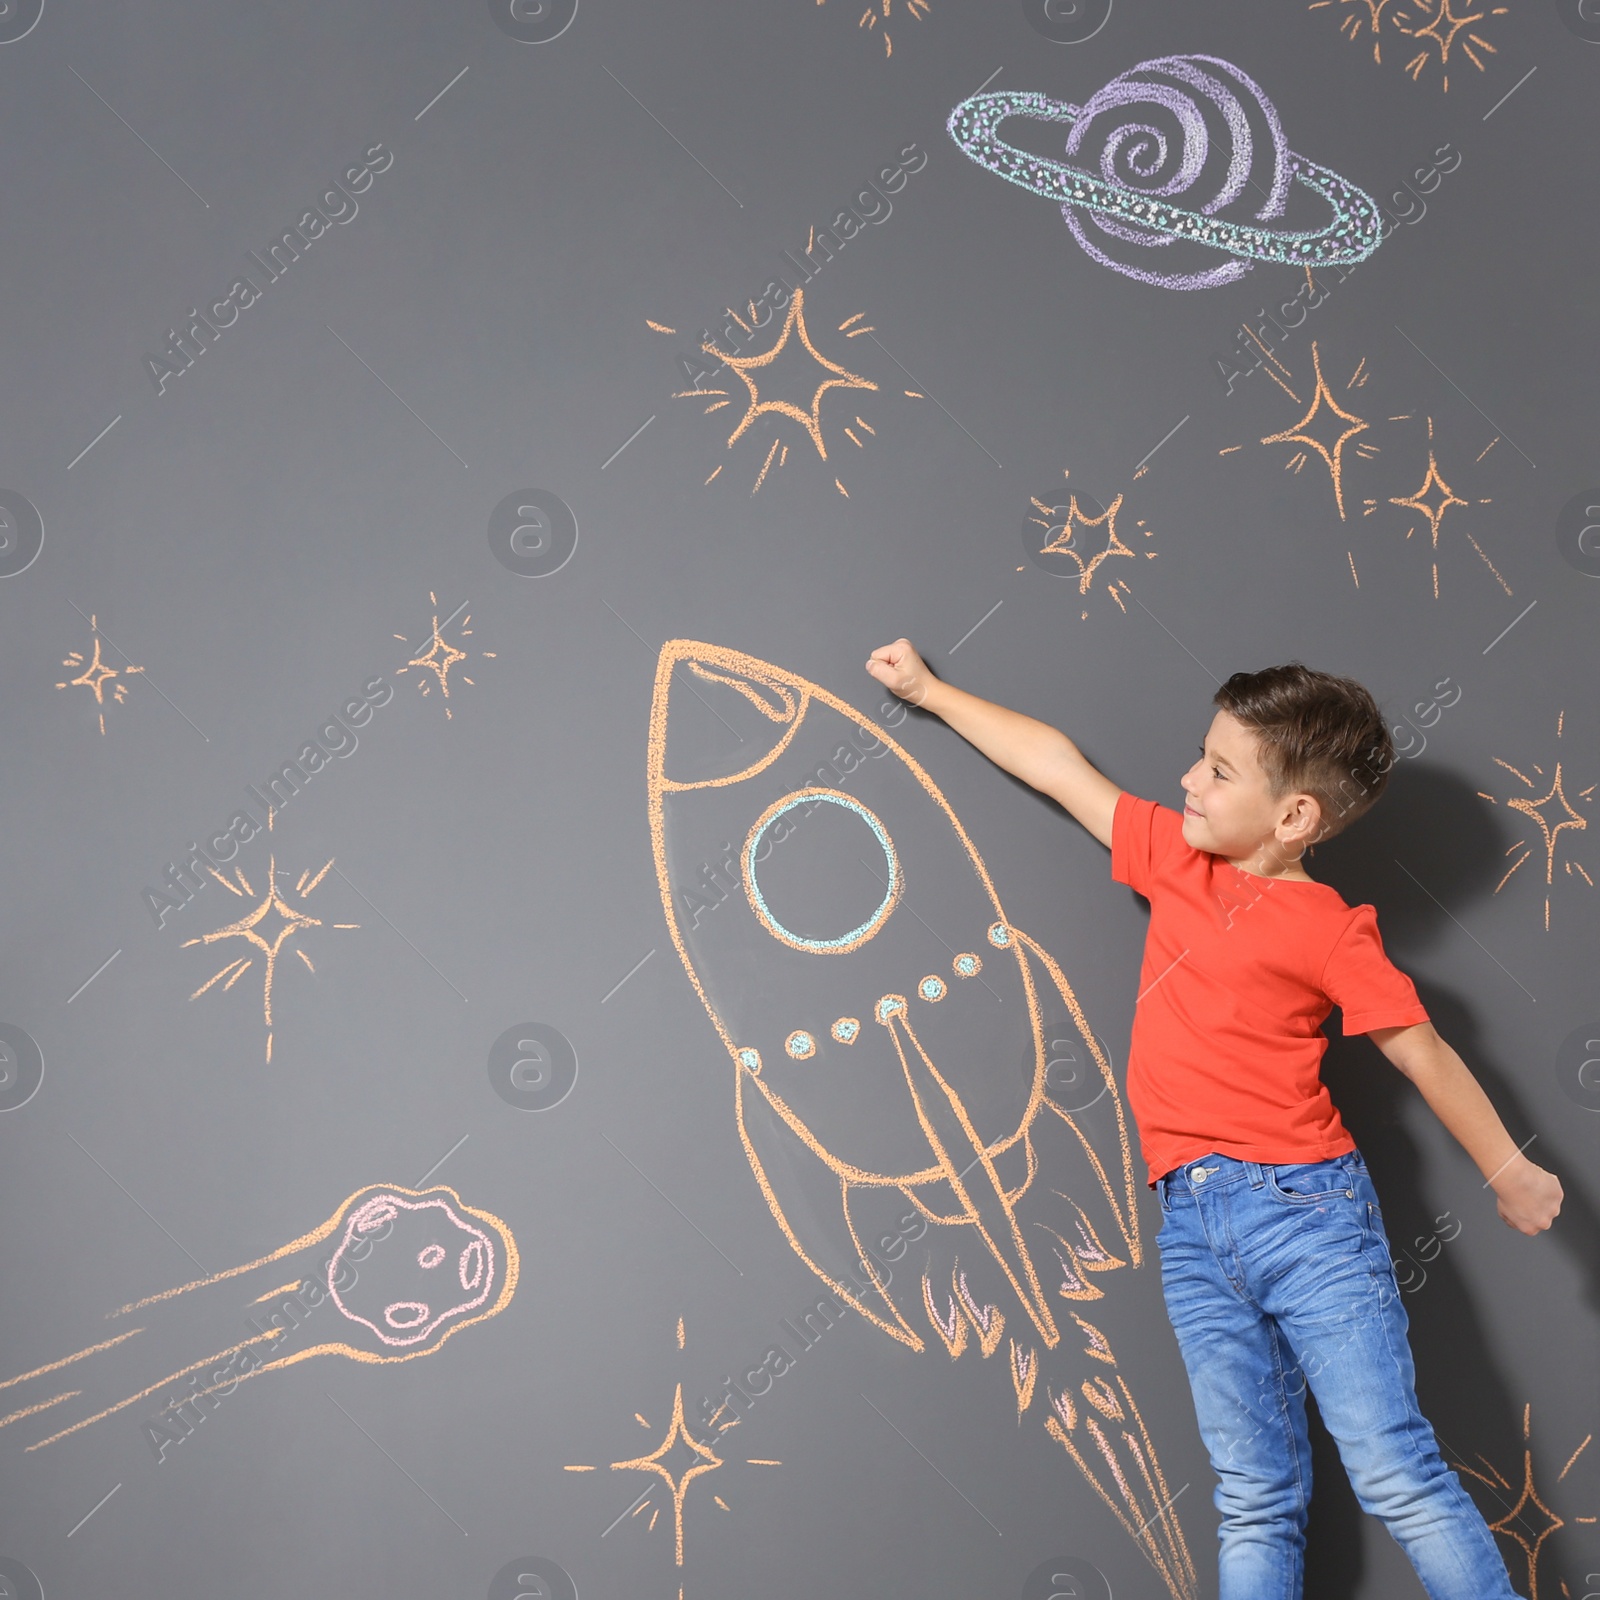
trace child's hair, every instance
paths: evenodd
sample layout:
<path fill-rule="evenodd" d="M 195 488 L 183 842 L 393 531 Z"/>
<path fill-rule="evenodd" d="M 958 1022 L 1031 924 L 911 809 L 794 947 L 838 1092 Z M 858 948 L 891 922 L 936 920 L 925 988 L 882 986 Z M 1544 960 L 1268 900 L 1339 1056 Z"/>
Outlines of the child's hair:
<path fill-rule="evenodd" d="M 1372 694 L 1354 679 L 1332 676 L 1296 661 L 1254 672 L 1235 672 L 1214 694 L 1213 703 L 1253 730 L 1257 739 L 1258 757 L 1275 800 L 1291 792 L 1307 792 L 1318 800 L 1324 824 L 1314 843 L 1332 838 L 1369 809 L 1383 792 L 1395 759 L 1392 739 Z"/>

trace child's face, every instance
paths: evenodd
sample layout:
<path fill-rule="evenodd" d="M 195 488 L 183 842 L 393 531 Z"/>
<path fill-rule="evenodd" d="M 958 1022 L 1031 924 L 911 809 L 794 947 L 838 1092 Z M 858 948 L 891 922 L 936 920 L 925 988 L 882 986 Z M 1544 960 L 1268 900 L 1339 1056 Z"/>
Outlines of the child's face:
<path fill-rule="evenodd" d="M 1187 797 L 1183 827 L 1184 839 L 1193 847 L 1233 859 L 1251 856 L 1264 844 L 1274 840 L 1280 823 L 1292 831 L 1297 797 L 1302 807 L 1310 797 L 1287 795 L 1274 799 L 1259 761 L 1256 733 L 1227 712 L 1218 710 L 1208 731 L 1200 757 L 1181 779 Z M 1283 844 L 1284 861 L 1294 861 L 1305 841 L 1295 838 Z"/>

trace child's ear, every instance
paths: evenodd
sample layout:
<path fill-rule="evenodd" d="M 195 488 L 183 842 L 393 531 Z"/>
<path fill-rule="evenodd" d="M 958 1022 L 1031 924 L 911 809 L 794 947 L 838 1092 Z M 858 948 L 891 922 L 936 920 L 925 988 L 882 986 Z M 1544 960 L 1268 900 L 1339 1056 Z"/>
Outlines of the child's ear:
<path fill-rule="evenodd" d="M 1303 795 L 1297 797 L 1292 826 L 1305 840 L 1305 846 L 1308 850 L 1323 836 L 1325 825 L 1320 808 L 1313 797 Z"/>

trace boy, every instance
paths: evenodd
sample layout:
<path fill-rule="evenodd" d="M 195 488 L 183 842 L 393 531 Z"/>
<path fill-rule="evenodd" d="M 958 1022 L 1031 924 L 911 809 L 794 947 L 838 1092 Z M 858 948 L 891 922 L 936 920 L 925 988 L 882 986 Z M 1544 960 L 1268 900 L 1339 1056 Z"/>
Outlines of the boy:
<path fill-rule="evenodd" d="M 1505 1223 L 1530 1236 L 1549 1227 L 1563 1201 L 1559 1180 L 1521 1154 L 1469 1069 L 1433 1029 L 1411 981 L 1385 958 L 1372 906 L 1353 907 L 1303 870 L 1301 855 L 1369 809 L 1384 788 L 1394 749 L 1373 698 L 1360 684 L 1293 664 L 1232 675 L 1212 696 L 1218 708 L 1196 763 L 1182 776 L 1183 814 L 1119 790 L 1057 729 L 939 681 L 904 638 L 873 652 L 866 670 L 893 693 L 939 716 L 1001 767 L 1057 800 L 1112 852 L 1111 876 L 1147 897 L 1151 909 L 1127 1072 L 1127 1095 L 1164 1217 L 1158 1238 L 1164 1294 L 1219 1487 L 1221 1600 L 1299 1600 L 1310 1481 L 1304 1390 L 1308 1381 L 1363 1509 L 1383 1519 L 1434 1600 L 1514 1600 L 1506 1569 L 1484 1520 L 1444 1462 L 1417 1404 L 1406 1326 L 1374 1186 L 1320 1078 L 1324 1018 L 1339 1004 L 1345 1034 L 1366 1033 L 1408 1078 L 1482 1171 Z"/>

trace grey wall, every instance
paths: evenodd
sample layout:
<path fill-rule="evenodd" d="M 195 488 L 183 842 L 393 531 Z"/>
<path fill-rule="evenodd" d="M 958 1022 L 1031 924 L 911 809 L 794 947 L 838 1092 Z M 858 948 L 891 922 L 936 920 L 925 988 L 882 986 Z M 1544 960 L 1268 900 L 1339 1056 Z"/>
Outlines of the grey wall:
<path fill-rule="evenodd" d="M 1062 725 L 1119 784 L 1172 803 L 1220 676 L 1296 656 L 1370 685 L 1408 752 L 1381 807 L 1312 863 L 1352 901 L 1369 900 L 1435 1018 L 1569 1197 L 1553 1233 L 1531 1242 L 1501 1225 L 1474 1169 L 1366 1041 L 1333 1041 L 1328 1080 L 1373 1169 L 1402 1265 L 1424 1405 L 1491 1520 L 1538 1492 L 1501 1544 L 1520 1589 L 1576 1596 L 1599 1585 L 1600 1454 L 1571 1455 L 1596 1426 L 1595 993 L 1596 607 L 1595 261 L 1600 26 L 1575 3 L 1519 0 L 1422 37 L 1435 3 L 1306 7 L 1123 0 L 1083 43 L 1047 39 L 1017 3 L 858 10 L 846 1 L 580 8 L 565 32 L 505 3 L 73 7 L 47 0 L 34 27 L 0 46 L 7 151 L 0 487 L 6 490 L 4 919 L 0 1376 L 28 1373 L 125 1331 L 117 1307 L 269 1255 L 373 1185 L 449 1189 L 515 1236 L 522 1273 L 509 1305 L 415 1360 L 373 1365 L 330 1352 L 239 1385 L 152 1441 L 181 1369 L 249 1336 L 235 1280 L 152 1306 L 136 1339 L 0 1393 L 0 1414 L 82 1391 L 1 1429 L 0 1570 L 15 1595 L 491 1594 L 608 1596 L 1019 1595 L 1037 1567 L 1071 1556 L 1119 1598 L 1168 1591 L 1036 1417 L 1020 1427 L 1004 1360 L 906 1349 L 851 1312 L 805 1351 L 780 1331 L 821 1288 L 764 1203 L 735 1127 L 732 1065 L 669 939 L 647 827 L 646 744 L 657 653 L 673 637 L 748 651 L 881 718 L 866 652 L 904 632 L 955 682 Z M 985 84 L 1078 102 L 1148 57 L 1202 52 L 1237 64 L 1278 106 L 1292 147 L 1378 197 L 1391 219 L 1375 255 L 1295 304 L 1304 273 L 1264 261 L 1232 284 L 1184 293 L 1111 272 L 1075 245 L 1056 207 L 979 168 L 944 131 L 952 107 Z M 918 713 L 893 727 L 960 816 L 1012 919 L 1060 960 L 1121 1077 L 1145 914 L 1080 827 Z M 825 462 L 794 419 L 768 413 L 727 446 L 742 400 L 707 417 L 682 363 L 850 204 L 873 215 L 804 289 L 816 348 L 877 387 L 822 395 Z M 1141 1186 L 1147 1265 L 1112 1275 L 1094 1311 L 1143 1407 L 1196 1564 L 1214 1594 L 1212 1485 L 1154 1268 L 1152 1199 Z M 684 1566 L 663 1479 L 610 1465 L 655 1450 L 672 1412 L 780 1343 L 795 1357 L 684 1494 Z M 157 890 L 170 864 L 216 835 L 343 705 L 376 679 L 374 711 L 234 859 L 253 892 Z M 1421 1591 L 1320 1444 L 1311 1593 L 1366 1600 Z M 1130 555 L 1106 559 L 1089 593 L 1024 547 L 1031 500 L 1061 506 L 1072 491 L 1118 510 Z M 267 1062 L 262 963 L 189 999 L 245 946 L 191 944 L 259 903 L 271 858 L 293 905 L 318 918 L 282 947 Z M 559 1105 L 528 1111 L 495 1090 L 490 1047 L 534 1022 L 571 1042 L 578 1078 Z M 571 508 L 578 544 L 560 570 L 530 577 L 495 556 L 490 518 L 537 489 Z M 374 145 L 393 158 L 273 283 L 252 261 Z M 1343 516 L 1323 456 L 1280 442 L 1313 398 L 1313 340 L 1330 395 L 1368 426 L 1342 448 Z M 159 389 L 150 358 L 244 277 L 260 297 Z M 1019 1008 L 992 1029 L 994 1071 L 1021 1076 L 1032 1034 Z M 455 649 L 448 700 L 413 666 L 436 615 Z M 1413 505 L 1430 452 L 1453 495 L 1436 533 Z M 1550 848 L 1528 812 L 1559 774 L 1572 813 Z M 927 160 L 887 199 L 855 198 L 913 143 Z M 100 709 L 81 676 L 94 618 L 111 679 Z M 960 908 L 910 880 L 904 905 L 934 928 Z M 148 1396 L 39 1451 L 36 1440 L 148 1386 Z M 807 400 L 817 380 L 798 357 L 767 391 Z M 894 789 L 882 760 L 856 782 L 867 805 Z M 1250 321 L 1282 366 L 1239 356 Z M 915 981 L 864 956 L 864 984 Z M 44 545 L 23 571 L 30 506 Z M 1289 225 L 1321 219 L 1302 190 Z"/>

